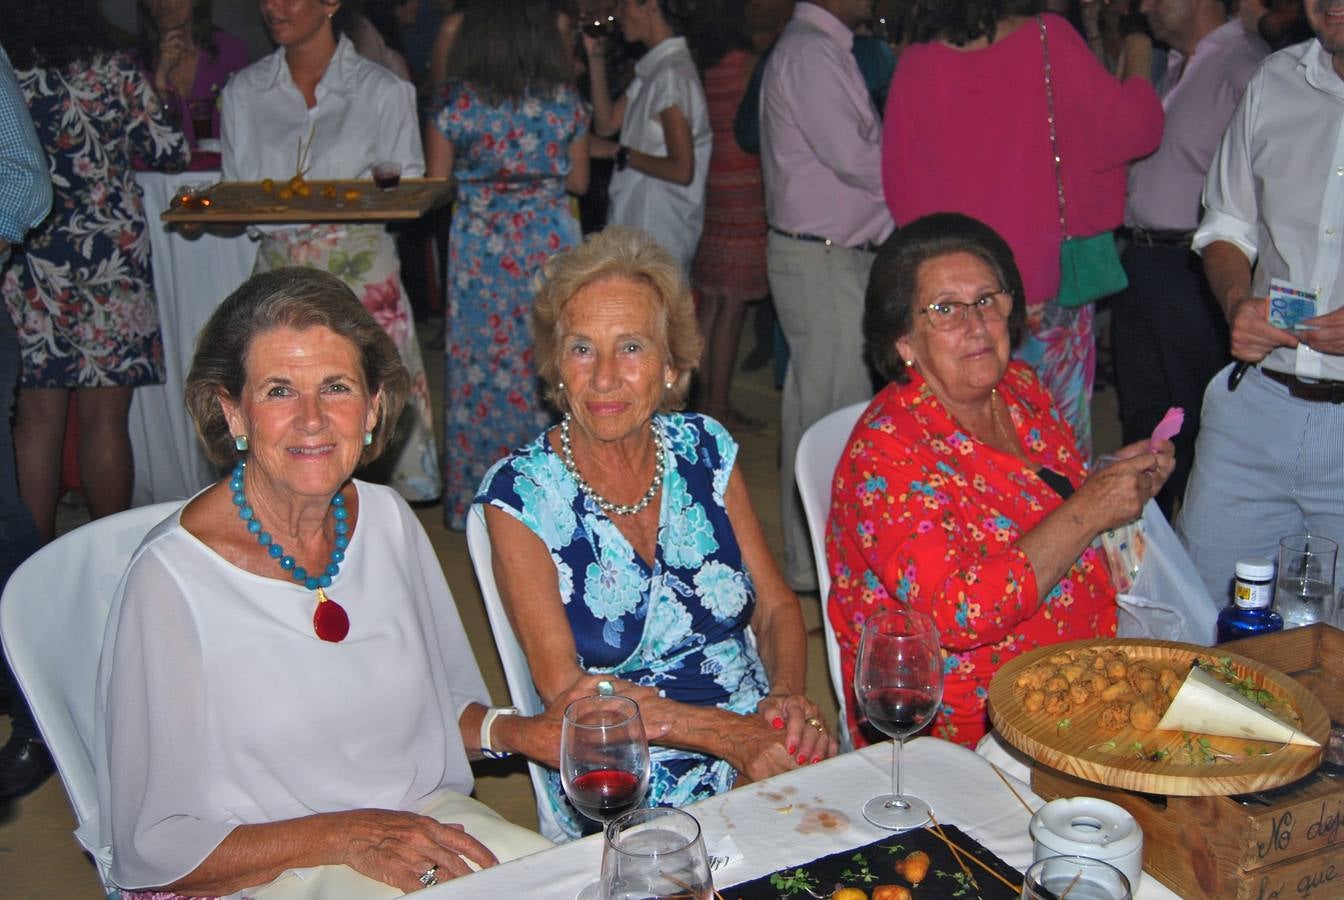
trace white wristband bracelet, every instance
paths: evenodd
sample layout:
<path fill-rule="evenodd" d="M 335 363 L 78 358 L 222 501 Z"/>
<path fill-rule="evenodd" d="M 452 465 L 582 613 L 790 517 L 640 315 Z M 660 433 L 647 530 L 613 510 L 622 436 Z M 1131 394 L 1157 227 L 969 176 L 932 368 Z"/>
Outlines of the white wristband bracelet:
<path fill-rule="evenodd" d="M 500 716 L 516 716 L 521 714 L 517 707 L 493 707 L 487 710 L 482 720 L 480 730 L 480 748 L 485 758 L 496 759 L 508 757 L 513 754 L 507 752 L 501 752 L 494 749 L 490 740 L 490 735 L 495 719 Z"/>

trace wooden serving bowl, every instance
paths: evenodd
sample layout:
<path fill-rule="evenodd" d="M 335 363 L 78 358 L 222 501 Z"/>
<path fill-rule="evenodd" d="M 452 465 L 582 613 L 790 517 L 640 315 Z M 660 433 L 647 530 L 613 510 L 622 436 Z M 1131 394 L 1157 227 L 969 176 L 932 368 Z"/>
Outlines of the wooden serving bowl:
<path fill-rule="evenodd" d="M 1086 780 L 1133 791 L 1182 796 L 1202 796 L 1242 794 L 1276 787 L 1309 775 L 1320 764 L 1331 721 L 1320 701 L 1302 685 L 1275 669 L 1223 649 L 1173 642 L 1116 638 L 1082 640 L 1042 647 L 1011 660 L 996 673 L 988 690 L 991 722 L 1007 742 L 1043 764 Z M 1226 658 L 1241 678 L 1248 678 L 1277 697 L 1287 700 L 1301 718 L 1300 730 L 1319 742 L 1323 747 L 1282 745 L 1238 738 L 1194 735 L 1171 731 L 1139 731 L 1130 726 L 1118 731 L 1101 728 L 1096 721 L 1103 704 L 1095 699 L 1071 711 L 1062 727 L 1059 717 L 1042 712 L 1028 713 L 1021 704 L 1015 681 L 1021 671 L 1061 651 L 1123 649 L 1131 659 L 1158 661 L 1184 669 L 1200 658 L 1216 663 Z M 1206 736 L 1210 749 L 1220 755 L 1210 763 L 1189 750 L 1190 743 Z"/>

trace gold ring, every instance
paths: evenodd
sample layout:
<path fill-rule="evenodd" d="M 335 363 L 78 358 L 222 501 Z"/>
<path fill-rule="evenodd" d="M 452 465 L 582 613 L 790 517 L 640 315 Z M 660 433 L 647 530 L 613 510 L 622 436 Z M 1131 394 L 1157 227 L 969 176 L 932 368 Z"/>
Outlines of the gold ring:
<path fill-rule="evenodd" d="M 804 720 L 806 724 L 807 724 L 813 727 L 822 728 L 822 723 L 818 718 L 814 717 L 809 717 Z"/>

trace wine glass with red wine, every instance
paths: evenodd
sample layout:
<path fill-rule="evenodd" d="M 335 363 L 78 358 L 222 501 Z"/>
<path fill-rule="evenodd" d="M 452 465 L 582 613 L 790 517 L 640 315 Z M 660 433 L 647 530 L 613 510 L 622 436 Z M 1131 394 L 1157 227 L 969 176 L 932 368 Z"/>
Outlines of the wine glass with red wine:
<path fill-rule="evenodd" d="M 882 613 L 867 620 L 860 639 L 855 670 L 855 693 L 860 709 L 872 725 L 893 739 L 892 772 L 892 792 L 869 799 L 862 810 L 866 819 L 879 827 L 897 831 L 912 829 L 928 822 L 931 817 L 929 804 L 919 798 L 901 793 L 900 762 L 904 739 L 922 729 L 936 714 L 943 695 L 943 668 L 937 631 L 932 618 L 913 610 L 900 609 Z"/>
<path fill-rule="evenodd" d="M 628 697 L 596 695 L 575 700 L 565 710 L 561 735 L 560 772 L 564 790 L 571 803 L 587 817 L 603 824 L 639 806 L 647 790 L 650 773 L 649 749 L 638 705 Z"/>

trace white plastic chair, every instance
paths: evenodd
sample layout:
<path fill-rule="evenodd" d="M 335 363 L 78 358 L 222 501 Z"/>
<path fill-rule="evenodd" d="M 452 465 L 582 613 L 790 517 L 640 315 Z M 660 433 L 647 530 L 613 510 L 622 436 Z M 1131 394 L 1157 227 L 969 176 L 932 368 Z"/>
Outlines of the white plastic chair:
<path fill-rule="evenodd" d="M 131 557 L 148 532 L 183 504 L 167 502 L 137 508 L 93 521 L 53 541 L 24 562 L 9 579 L 0 602 L 0 639 L 12 670 L 52 756 L 80 827 L 91 821 L 96 826 L 99 813 L 93 757 L 96 678 L 111 603 Z M 112 890 L 103 862 L 96 860 L 104 887 Z"/>
<path fill-rule="evenodd" d="M 526 657 L 517 639 L 502 603 L 493 573 L 492 549 L 483 511 L 480 507 L 473 507 L 467 517 L 466 535 L 469 553 L 481 591 L 497 649 L 500 656 L 512 703 L 525 715 L 537 715 L 546 708 L 535 688 Z M 560 827 L 547 799 L 548 768 L 530 760 L 528 765 L 535 796 L 540 834 L 555 842 L 567 841 L 568 837 Z"/>
<path fill-rule="evenodd" d="M 831 489 L 835 470 L 848 443 L 851 432 L 869 402 L 863 401 L 832 412 L 817 421 L 805 431 L 799 442 L 795 460 L 795 480 L 800 494 L 811 539 L 822 605 L 821 609 L 828 668 L 839 711 L 838 733 L 842 751 L 852 750 L 852 744 L 846 722 L 846 686 L 843 680 L 838 642 L 828 612 L 830 580 L 825 551 L 826 526 L 831 504 Z"/>

